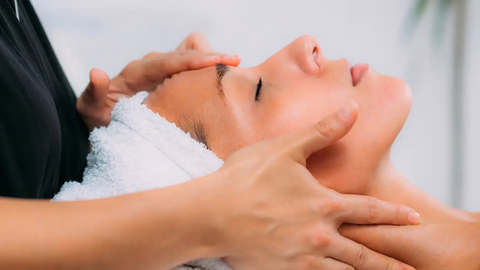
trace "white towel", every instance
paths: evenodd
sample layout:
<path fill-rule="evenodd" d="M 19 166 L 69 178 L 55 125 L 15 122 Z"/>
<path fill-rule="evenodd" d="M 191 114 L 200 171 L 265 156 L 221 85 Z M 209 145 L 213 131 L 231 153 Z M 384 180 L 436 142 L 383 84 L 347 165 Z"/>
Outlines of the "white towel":
<path fill-rule="evenodd" d="M 102 198 L 179 184 L 198 177 L 214 172 L 222 166 L 223 162 L 212 152 L 206 149 L 204 145 L 196 141 L 174 124 L 148 109 L 143 103 L 148 94 L 147 92 L 140 92 L 131 98 L 120 100 L 113 110 L 110 125 L 94 130 L 90 137 L 92 151 L 87 158 L 87 166 L 85 170 L 82 183 L 74 182 L 65 183 L 58 194 L 52 199 L 55 201 L 66 201 Z M 219 259 L 206 259 L 195 261 L 185 265 L 175 268 L 175 270 L 231 270 L 228 266 Z"/>

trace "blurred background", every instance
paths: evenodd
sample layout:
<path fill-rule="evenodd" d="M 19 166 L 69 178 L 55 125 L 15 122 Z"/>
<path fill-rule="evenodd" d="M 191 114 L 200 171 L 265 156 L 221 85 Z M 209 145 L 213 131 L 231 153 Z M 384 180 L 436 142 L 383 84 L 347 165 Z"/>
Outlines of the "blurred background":
<path fill-rule="evenodd" d="M 392 151 L 394 162 L 405 175 L 420 187 L 447 204 L 473 211 L 480 211 L 480 107 L 477 103 L 480 99 L 479 75 L 480 51 L 480 0 L 398 0 L 394 1 L 368 0 L 306 0 L 286 1 L 266 0 L 262 1 L 250 0 L 235 1 L 219 0 L 194 1 L 161 0 L 31 0 L 37 10 L 69 79 L 77 94 L 81 93 L 88 82 L 90 68 L 102 68 L 111 76 L 116 76 L 127 63 L 152 51 L 171 51 L 191 32 L 198 31 L 203 33 L 216 51 L 239 54 L 242 58 L 242 66 L 257 65 L 299 36 L 305 34 L 313 35 L 318 41 L 326 57 L 331 59 L 346 58 L 353 63 L 368 63 L 378 72 L 402 78 L 411 86 L 413 93 L 413 105 L 411 114 Z"/>

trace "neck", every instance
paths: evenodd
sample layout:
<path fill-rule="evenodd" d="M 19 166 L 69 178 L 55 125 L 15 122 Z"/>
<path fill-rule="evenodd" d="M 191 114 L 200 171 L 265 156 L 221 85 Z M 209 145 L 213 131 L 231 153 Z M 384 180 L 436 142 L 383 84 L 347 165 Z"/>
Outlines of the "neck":
<path fill-rule="evenodd" d="M 381 161 L 375 174 L 372 178 L 368 187 L 364 195 L 372 196 L 382 200 L 389 201 L 406 205 L 416 210 L 422 216 L 422 223 L 427 223 L 449 221 L 461 219 L 464 220 L 471 220 L 471 216 L 468 213 L 448 207 L 427 193 L 418 188 L 413 184 L 395 168 L 391 162 L 389 153 Z"/>

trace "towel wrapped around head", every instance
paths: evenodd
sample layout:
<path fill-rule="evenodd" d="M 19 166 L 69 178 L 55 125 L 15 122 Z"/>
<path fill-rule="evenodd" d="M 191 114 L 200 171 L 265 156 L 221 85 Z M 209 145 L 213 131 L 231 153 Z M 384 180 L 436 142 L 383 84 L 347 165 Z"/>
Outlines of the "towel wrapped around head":
<path fill-rule="evenodd" d="M 120 100 L 112 112 L 111 122 L 109 126 L 96 129 L 90 135 L 92 151 L 87 158 L 87 166 L 85 170 L 82 183 L 76 182 L 68 182 L 63 185 L 60 191 L 52 200 L 56 201 L 66 201 L 105 198 L 130 193 L 175 185 L 200 177 L 218 170 L 224 162 L 201 143 L 197 142 L 174 124 L 148 109 L 143 103 L 148 94 L 147 92 L 141 92 L 130 98 Z M 219 259 L 206 259 L 192 262 L 176 268 L 174 270 L 226 270 L 230 268 Z"/>

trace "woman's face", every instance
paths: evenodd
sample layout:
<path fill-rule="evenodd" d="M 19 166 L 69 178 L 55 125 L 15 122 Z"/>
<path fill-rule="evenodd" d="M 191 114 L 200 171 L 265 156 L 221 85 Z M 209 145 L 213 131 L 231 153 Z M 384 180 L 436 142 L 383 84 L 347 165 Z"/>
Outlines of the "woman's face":
<path fill-rule="evenodd" d="M 357 121 L 353 128 L 342 140 L 330 147 L 311 156 L 308 161 L 308 167 L 315 177 L 324 185 L 344 193 L 363 193 L 367 183 L 375 172 L 381 158 L 385 156 L 402 127 L 409 113 L 411 102 L 411 93 L 409 87 L 401 80 L 376 73 L 366 65 L 359 65 L 351 70 L 351 64 L 345 59 L 330 61 L 323 57 L 321 50 L 315 39 L 309 36 L 302 36 L 256 67 L 244 68 L 218 66 L 179 74 L 165 81 L 146 101 L 148 107 L 185 130 L 198 135 L 200 141 L 205 139 L 210 149 L 223 159 L 237 149 L 271 137 L 305 128 L 317 122 L 340 108 L 349 100 L 353 100 L 359 104 L 359 113 Z"/>

